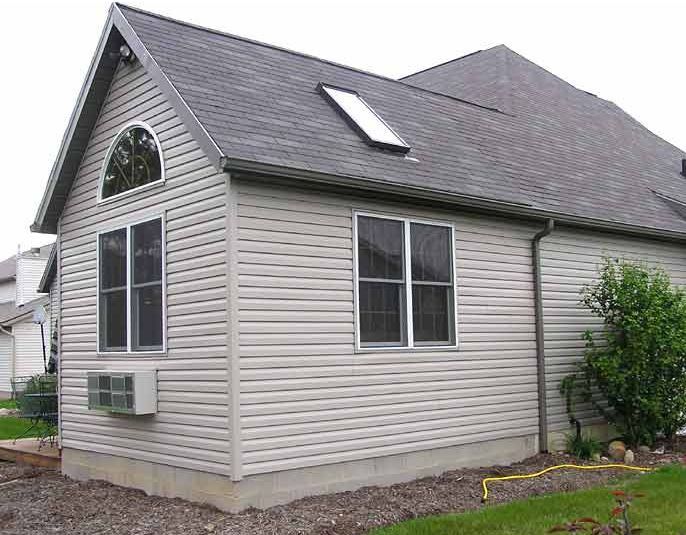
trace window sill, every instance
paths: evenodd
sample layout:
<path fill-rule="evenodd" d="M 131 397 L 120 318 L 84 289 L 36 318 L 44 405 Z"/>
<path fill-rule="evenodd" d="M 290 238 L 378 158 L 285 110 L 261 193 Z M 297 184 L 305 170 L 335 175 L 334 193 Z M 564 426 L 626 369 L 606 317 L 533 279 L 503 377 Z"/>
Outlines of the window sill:
<path fill-rule="evenodd" d="M 98 198 L 97 203 L 98 206 L 113 203 L 119 200 L 127 198 L 138 193 L 161 187 L 165 185 L 165 179 L 161 179 L 156 181 L 128 190 L 106 198 Z"/>
<path fill-rule="evenodd" d="M 167 351 L 142 351 L 134 352 L 136 351 L 128 352 L 105 352 L 97 351 L 96 354 L 97 358 L 111 357 L 118 358 L 132 358 L 151 357 L 156 358 L 167 357 Z"/>
<path fill-rule="evenodd" d="M 426 346 L 404 347 L 355 347 L 355 353 L 358 354 L 400 352 L 414 353 L 421 352 L 452 351 L 458 351 L 459 347 L 459 343 L 454 345 L 446 346 L 432 346 L 430 345 Z"/>

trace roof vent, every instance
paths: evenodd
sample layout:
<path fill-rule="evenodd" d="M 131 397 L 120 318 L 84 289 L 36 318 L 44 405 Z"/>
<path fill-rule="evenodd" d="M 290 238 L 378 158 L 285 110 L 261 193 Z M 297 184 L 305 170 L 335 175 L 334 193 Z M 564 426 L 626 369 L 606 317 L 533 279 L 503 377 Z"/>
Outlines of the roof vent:
<path fill-rule="evenodd" d="M 686 176 L 686 158 L 682 158 L 682 169 L 681 174 L 684 176 Z"/>

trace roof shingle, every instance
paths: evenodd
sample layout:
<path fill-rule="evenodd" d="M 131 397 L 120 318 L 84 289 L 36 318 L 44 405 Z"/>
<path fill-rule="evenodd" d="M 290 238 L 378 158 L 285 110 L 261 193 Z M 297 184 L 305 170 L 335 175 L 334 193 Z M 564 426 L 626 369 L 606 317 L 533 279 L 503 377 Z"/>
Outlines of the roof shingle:
<path fill-rule="evenodd" d="M 577 89 L 501 46 L 476 54 L 400 82 L 259 43 L 122 7 L 122 12 L 157 62 L 224 153 L 233 158 L 331 174 L 364 178 L 531 206 L 539 210 L 686 233 L 686 221 L 664 205 L 652 190 L 686 201 L 679 172 L 682 152 L 652 134 L 615 105 Z M 419 163 L 367 146 L 315 90 L 319 81 L 357 90 L 413 148 L 410 153 Z M 502 108 L 502 113 L 470 104 L 458 99 L 473 99 L 482 105 Z"/>

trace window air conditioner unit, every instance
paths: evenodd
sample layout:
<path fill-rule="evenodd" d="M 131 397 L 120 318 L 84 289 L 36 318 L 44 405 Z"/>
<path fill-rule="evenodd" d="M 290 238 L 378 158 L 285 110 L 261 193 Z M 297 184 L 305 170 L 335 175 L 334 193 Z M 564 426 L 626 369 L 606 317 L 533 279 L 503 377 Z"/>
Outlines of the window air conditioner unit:
<path fill-rule="evenodd" d="M 88 404 L 89 410 L 98 410 L 131 415 L 138 415 L 153 414 L 157 412 L 157 387 L 156 372 L 152 370 L 127 372 L 117 371 L 87 371 L 88 383 Z"/>

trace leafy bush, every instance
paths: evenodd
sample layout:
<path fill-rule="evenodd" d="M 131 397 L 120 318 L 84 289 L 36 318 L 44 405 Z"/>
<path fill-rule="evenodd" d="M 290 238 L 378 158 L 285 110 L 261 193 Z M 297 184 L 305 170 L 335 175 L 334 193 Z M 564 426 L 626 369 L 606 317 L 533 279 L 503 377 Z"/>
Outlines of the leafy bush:
<path fill-rule="evenodd" d="M 673 287 L 668 276 L 663 270 L 650 268 L 642 264 L 621 260 L 604 259 L 596 284 L 585 287 L 582 293 L 582 303 L 596 316 L 603 319 L 605 328 L 599 334 L 589 330 L 584 334 L 586 349 L 583 361 L 580 365 L 580 378 L 571 382 L 580 387 L 584 400 L 593 402 L 592 393 L 597 388 L 609 405 L 609 411 L 597 403 L 593 404 L 611 423 L 615 424 L 630 444 L 652 443 L 660 432 L 670 438 L 686 424 L 686 296 L 682 290 Z"/>
<path fill-rule="evenodd" d="M 566 446 L 567 452 L 581 459 L 591 459 L 594 454 L 601 454 L 603 447 L 602 443 L 589 435 L 568 434 L 566 437 Z"/>

